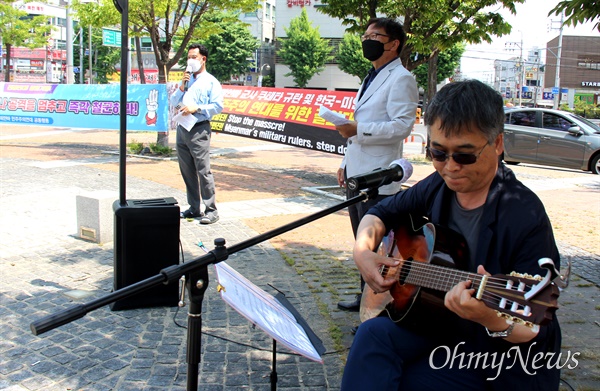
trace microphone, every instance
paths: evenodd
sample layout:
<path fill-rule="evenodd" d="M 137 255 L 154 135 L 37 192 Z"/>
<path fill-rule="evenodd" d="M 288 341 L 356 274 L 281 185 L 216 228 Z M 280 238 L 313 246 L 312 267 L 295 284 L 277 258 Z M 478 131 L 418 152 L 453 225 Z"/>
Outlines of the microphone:
<path fill-rule="evenodd" d="M 185 73 L 191 74 L 192 72 L 192 68 L 189 64 L 186 68 Z M 187 91 L 188 87 L 189 80 L 184 82 L 184 91 Z"/>
<path fill-rule="evenodd" d="M 348 189 L 355 191 L 383 186 L 395 182 L 400 181 L 400 183 L 406 182 L 411 176 L 413 172 L 413 168 L 410 162 L 405 159 L 399 159 L 391 162 L 388 168 L 379 168 L 368 173 L 355 176 L 348 179 L 347 184 Z"/>

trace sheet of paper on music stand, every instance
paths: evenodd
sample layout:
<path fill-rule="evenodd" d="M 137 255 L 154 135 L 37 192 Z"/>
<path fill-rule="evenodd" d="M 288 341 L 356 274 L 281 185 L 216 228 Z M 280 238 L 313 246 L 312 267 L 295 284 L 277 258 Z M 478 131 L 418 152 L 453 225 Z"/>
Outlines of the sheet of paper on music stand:
<path fill-rule="evenodd" d="M 351 122 L 343 114 L 335 112 L 326 107 L 321 104 L 318 115 L 327 121 L 332 123 L 335 125 L 343 125 Z"/>
<path fill-rule="evenodd" d="M 184 128 L 188 131 L 192 128 L 197 121 L 197 118 L 193 115 L 192 114 L 184 115 L 180 112 L 178 114 L 173 117 L 173 120 Z"/>
<path fill-rule="evenodd" d="M 219 284 L 224 289 L 220 290 L 222 299 L 251 322 L 259 327 L 274 339 L 291 350 L 307 358 L 317 362 L 323 363 L 322 359 L 312 343 L 304 329 L 300 325 L 290 311 L 272 296 L 252 283 L 225 262 L 215 263 Z"/>

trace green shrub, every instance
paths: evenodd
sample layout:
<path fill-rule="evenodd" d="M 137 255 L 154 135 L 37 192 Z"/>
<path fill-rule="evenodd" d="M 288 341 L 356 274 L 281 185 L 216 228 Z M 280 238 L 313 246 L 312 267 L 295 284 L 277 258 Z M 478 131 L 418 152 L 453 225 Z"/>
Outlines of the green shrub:
<path fill-rule="evenodd" d="M 135 141 L 137 140 L 132 140 L 127 146 L 131 154 L 138 154 L 142 151 L 144 147 L 143 143 L 139 142 Z"/>
<path fill-rule="evenodd" d="M 600 107 L 594 105 L 584 101 L 577 99 L 574 102 L 574 108 L 572 109 L 566 104 L 561 105 L 560 108 L 562 110 L 572 112 L 585 118 L 592 119 L 600 119 Z"/>
<path fill-rule="evenodd" d="M 164 156 L 171 156 L 173 152 L 172 148 L 168 146 L 164 146 L 156 143 L 150 143 L 149 145 L 150 151 L 154 154 Z"/>

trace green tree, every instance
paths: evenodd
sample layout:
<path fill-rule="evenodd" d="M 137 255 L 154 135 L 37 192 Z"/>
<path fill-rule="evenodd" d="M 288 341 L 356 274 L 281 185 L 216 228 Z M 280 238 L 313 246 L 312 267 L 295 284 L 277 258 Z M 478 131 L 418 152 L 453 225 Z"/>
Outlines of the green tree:
<path fill-rule="evenodd" d="M 351 75 L 359 77 L 361 81 L 362 81 L 372 67 L 372 63 L 363 56 L 361 40 L 357 34 L 349 33 L 345 33 L 342 41 L 340 44 L 337 56 L 339 67 L 342 71 Z"/>
<path fill-rule="evenodd" d="M 101 28 L 107 26 L 118 26 L 121 21 L 121 16 L 112 2 L 103 2 L 101 5 L 99 2 L 87 0 L 74 0 L 72 6 L 78 18 L 80 26 L 89 31 L 89 27 Z M 145 80 L 140 37 L 145 34 L 143 28 L 135 24 L 135 20 L 130 19 L 130 24 L 128 33 L 130 37 L 134 38 L 135 43 L 134 48 L 136 52 L 136 56 L 140 73 L 140 83 L 145 84 Z M 130 13 L 132 13 L 130 4 Z M 96 82 L 100 82 L 99 78 Z"/>
<path fill-rule="evenodd" d="M 130 28 L 142 29 L 137 34 L 145 34 L 150 37 L 159 73 L 159 83 L 165 83 L 170 70 L 187 51 L 187 47 L 193 40 L 197 41 L 210 35 L 214 30 L 214 25 L 211 29 L 203 23 L 203 17 L 208 11 L 223 9 L 234 9 L 244 13 L 256 10 L 257 4 L 255 0 L 154 0 L 150 2 L 146 0 L 128 0 Z M 86 3 L 82 0 L 74 0 L 73 7 L 82 21 L 83 25 L 91 24 L 96 27 L 100 27 L 120 24 L 120 15 L 111 1 L 104 1 L 100 4 L 94 3 Z M 180 43 L 178 47 L 174 47 L 174 42 Z"/>
<path fill-rule="evenodd" d="M 461 58 L 465 48 L 465 44 L 458 44 L 453 47 L 442 52 L 440 52 L 437 58 L 437 69 L 438 67 L 436 83 L 439 84 L 445 79 L 451 77 L 455 72 L 460 63 Z M 413 74 L 415 75 L 418 85 L 426 91 L 428 87 L 428 73 L 429 63 L 422 64 L 413 70 Z"/>
<path fill-rule="evenodd" d="M 209 51 L 209 57 L 207 63 L 207 70 L 222 82 L 231 80 L 231 75 L 238 75 L 246 73 L 250 64 L 249 58 L 251 58 L 258 46 L 258 43 L 249 30 L 247 26 L 240 21 L 237 13 L 225 12 L 212 12 L 207 14 L 203 21 L 211 23 L 219 29 L 202 41 Z"/>
<path fill-rule="evenodd" d="M 269 73 L 269 74 L 264 76 L 262 83 L 262 86 L 265 87 L 275 87 L 275 72 L 273 68 L 272 68 Z"/>
<path fill-rule="evenodd" d="M 135 28 L 135 34 L 146 34 L 150 37 L 158 70 L 158 83 L 166 83 L 169 71 L 187 51 L 188 45 L 200 35 L 207 36 L 211 34 L 211 29 L 201 23 L 202 17 L 207 11 L 219 9 L 234 9 L 246 12 L 256 10 L 257 4 L 255 0 L 154 0 L 149 2 L 145 0 L 128 0 L 129 15 L 129 24 Z M 122 19 L 112 1 L 103 1 L 99 3 L 87 3 L 82 0 L 74 0 L 73 5 L 82 24 L 99 27 L 119 25 Z M 168 132 L 157 132 L 157 144 L 164 146 L 168 145 Z M 174 42 L 180 43 L 178 47 L 174 47 Z M 197 28 L 202 24 L 202 29 Z"/>
<path fill-rule="evenodd" d="M 559 15 L 564 12 L 567 17 L 565 24 L 574 26 L 588 21 L 592 22 L 596 20 L 597 21 L 594 27 L 600 31 L 600 1 L 594 0 L 564 0 L 560 2 L 549 12 L 548 16 L 551 16 L 552 14 Z"/>
<path fill-rule="evenodd" d="M 5 48 L 6 69 L 4 74 L 5 76 L 5 82 L 10 82 L 10 70 L 9 66 L 11 58 L 11 48 L 23 46 L 33 49 L 41 47 L 46 48 L 50 31 L 51 33 L 53 27 L 48 23 L 49 19 L 47 16 L 36 16 L 30 17 L 27 12 L 21 9 L 15 0 L 3 0 L 0 4 L 0 36 Z"/>
<path fill-rule="evenodd" d="M 283 63 L 289 67 L 291 71 L 284 76 L 292 76 L 295 84 L 300 88 L 304 88 L 312 77 L 325 69 L 324 64 L 334 58 L 330 55 L 332 48 L 328 46 L 328 41 L 321 38 L 318 27 L 312 27 L 312 23 L 308 19 L 308 15 L 305 8 L 303 8 L 300 16 L 291 20 L 289 28 L 284 27 L 287 37 L 282 40 L 281 49 L 277 52 L 281 58 Z"/>

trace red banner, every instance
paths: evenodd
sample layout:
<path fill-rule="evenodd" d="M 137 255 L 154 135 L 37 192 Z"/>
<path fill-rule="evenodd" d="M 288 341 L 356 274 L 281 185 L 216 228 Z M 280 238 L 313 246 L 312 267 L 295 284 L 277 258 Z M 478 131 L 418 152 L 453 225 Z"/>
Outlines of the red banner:
<path fill-rule="evenodd" d="M 346 139 L 340 136 L 332 124 L 322 119 L 318 114 L 321 105 L 343 114 L 349 119 L 353 119 L 355 92 L 316 90 L 269 88 L 265 88 L 242 86 L 228 86 L 223 86 L 225 98 L 223 113 L 212 118 L 212 130 L 236 135 L 326 152 L 343 155 L 345 151 Z"/>
<path fill-rule="evenodd" d="M 32 49 L 17 47 L 18 48 L 13 47 L 11 50 L 11 57 L 15 59 L 15 58 L 28 59 L 46 59 L 48 54 L 49 60 L 57 60 L 66 61 L 66 50 L 62 50 L 54 49 L 50 50 L 42 49 Z"/>

